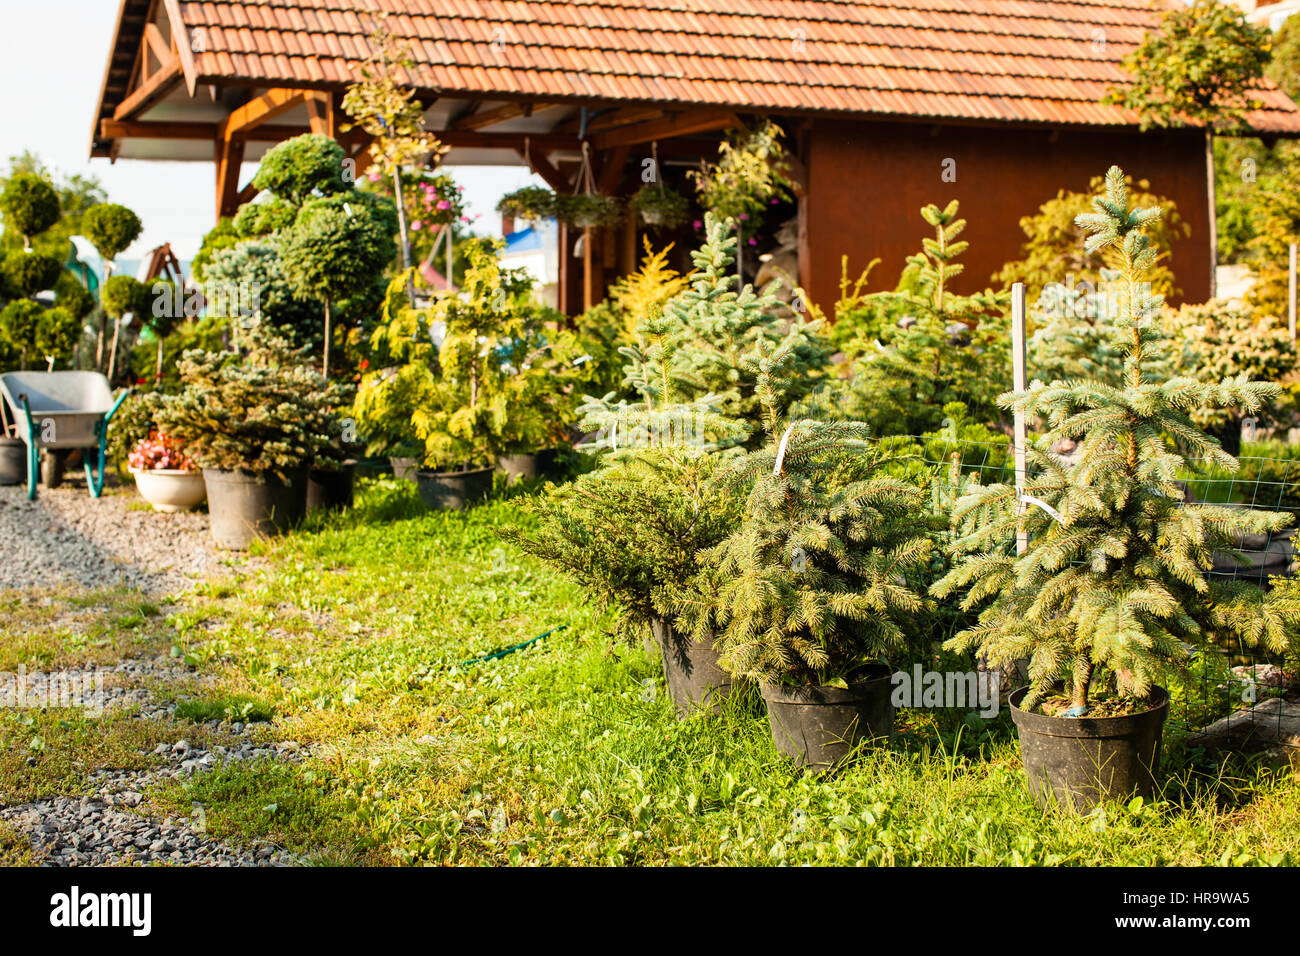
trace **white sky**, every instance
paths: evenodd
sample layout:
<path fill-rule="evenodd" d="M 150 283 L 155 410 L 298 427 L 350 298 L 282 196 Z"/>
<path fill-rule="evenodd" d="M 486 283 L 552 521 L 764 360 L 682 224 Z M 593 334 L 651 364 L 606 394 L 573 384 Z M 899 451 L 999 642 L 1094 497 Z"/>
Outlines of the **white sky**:
<path fill-rule="evenodd" d="M 214 225 L 215 177 L 213 163 L 168 163 L 122 160 L 113 165 L 107 158 L 88 159 L 89 140 L 119 3 L 115 0 L 0 0 L 0 145 L 0 164 L 27 149 L 38 154 L 47 166 L 62 172 L 98 176 L 111 200 L 132 208 L 145 224 L 141 238 L 122 258 L 138 259 L 155 246 L 168 241 L 183 260 L 194 256 L 205 232 Z M 524 167 L 447 167 L 464 188 L 470 215 L 481 215 L 472 228 L 485 234 L 497 234 L 500 222 L 493 208 L 501 194 L 535 180 Z M 252 176 L 255 167 L 246 165 L 239 179 L 242 185 Z"/>

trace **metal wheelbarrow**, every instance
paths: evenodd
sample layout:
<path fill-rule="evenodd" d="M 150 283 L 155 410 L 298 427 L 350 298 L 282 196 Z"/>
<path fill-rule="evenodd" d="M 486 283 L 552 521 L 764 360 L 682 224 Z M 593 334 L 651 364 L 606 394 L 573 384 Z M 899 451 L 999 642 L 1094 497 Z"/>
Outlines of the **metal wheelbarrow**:
<path fill-rule="evenodd" d="M 29 500 L 35 500 L 39 467 L 39 449 L 83 449 L 83 459 L 90 495 L 97 498 L 101 495 L 105 473 L 106 440 L 109 421 L 131 391 L 125 389 L 115 400 L 105 375 L 89 371 L 56 371 L 52 372 L 11 372 L 0 375 L 0 392 L 18 415 L 19 435 L 27 445 L 27 479 Z M 94 466 L 86 449 L 98 450 Z"/>

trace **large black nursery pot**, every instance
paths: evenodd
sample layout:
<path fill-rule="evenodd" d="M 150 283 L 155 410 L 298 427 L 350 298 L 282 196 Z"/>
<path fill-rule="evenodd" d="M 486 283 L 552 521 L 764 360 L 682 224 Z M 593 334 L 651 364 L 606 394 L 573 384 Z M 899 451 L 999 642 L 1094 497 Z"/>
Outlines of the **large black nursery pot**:
<path fill-rule="evenodd" d="M 354 486 L 357 464 L 356 460 L 347 460 L 335 469 L 312 468 L 308 475 L 306 493 L 306 508 L 308 512 L 319 510 L 344 510 L 352 507 L 354 499 Z"/>
<path fill-rule="evenodd" d="M 558 449 L 551 448 L 529 453 L 502 455 L 497 458 L 496 469 L 507 475 L 511 483 L 526 479 L 546 478 L 554 474 L 558 458 Z"/>
<path fill-rule="evenodd" d="M 306 512 L 307 494 L 307 469 L 303 467 L 287 473 L 284 480 L 272 473 L 262 475 L 243 471 L 207 468 L 203 470 L 213 536 L 219 546 L 229 550 L 245 550 L 255 540 L 280 534 L 301 520 Z"/>
<path fill-rule="evenodd" d="M 419 496 L 426 507 L 435 510 L 463 510 L 486 499 L 492 488 L 494 468 L 488 467 L 479 469 L 443 472 L 420 470 L 415 473 Z"/>
<path fill-rule="evenodd" d="M 26 443 L 20 438 L 0 437 L 0 485 L 16 485 L 25 483 L 27 479 L 27 469 L 28 455 Z"/>
<path fill-rule="evenodd" d="M 856 746 L 864 740 L 888 739 L 892 737 L 894 724 L 891 670 L 884 665 L 873 665 L 847 684 L 847 688 L 828 686 L 794 686 L 763 684 L 761 689 L 767 708 L 773 739 L 779 751 L 792 759 L 798 766 L 819 772 L 832 769 L 842 763 Z"/>
<path fill-rule="evenodd" d="M 732 688 L 732 678 L 718 663 L 718 656 L 710 641 L 696 642 L 673 627 L 672 623 L 656 617 L 651 623 L 652 635 L 660 650 L 664 675 L 669 695 L 680 720 L 694 711 L 706 709 L 716 714 Z"/>
<path fill-rule="evenodd" d="M 1163 725 L 1168 713 L 1169 693 L 1162 687 L 1152 687 L 1152 707 L 1139 713 L 1117 717 L 1079 718 L 1049 716 L 1025 711 L 1018 706 L 1028 692 L 1028 687 L 1015 691 L 1010 698 L 1013 719 L 1019 733 L 1022 758 L 1031 794 L 1042 808 L 1055 803 L 1068 810 L 1084 814 L 1106 799 L 1135 796 L 1151 799 L 1155 794 Z"/>

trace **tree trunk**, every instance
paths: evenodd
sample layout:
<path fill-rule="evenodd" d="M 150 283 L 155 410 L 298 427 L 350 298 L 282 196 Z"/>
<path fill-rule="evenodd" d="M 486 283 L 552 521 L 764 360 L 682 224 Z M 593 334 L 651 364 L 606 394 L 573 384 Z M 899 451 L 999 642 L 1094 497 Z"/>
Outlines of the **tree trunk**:
<path fill-rule="evenodd" d="M 155 380 L 156 384 L 161 382 L 164 353 L 163 340 L 160 335 L 157 340 L 156 369 Z"/>
<path fill-rule="evenodd" d="M 409 243 L 400 173 L 400 168 L 395 166 L 393 172 L 396 208 L 398 219 L 401 257 L 404 270 L 410 268 L 410 258 Z"/>
<path fill-rule="evenodd" d="M 1082 672 L 1076 672 L 1072 689 L 1072 706 L 1077 707 L 1087 707 L 1088 694 L 1092 673 L 1092 667 L 1090 663 Z"/>
<path fill-rule="evenodd" d="M 116 367 L 116 362 L 120 331 L 122 321 L 121 317 L 114 320 L 114 327 L 108 363 L 107 378 L 111 389 Z"/>
<path fill-rule="evenodd" d="M 1216 173 L 1215 169 L 1213 128 L 1207 125 L 1205 138 L 1206 150 L 1206 166 L 1208 201 L 1208 227 L 1210 246 L 1209 298 L 1217 298 L 1217 219 L 1216 196 Z"/>
<path fill-rule="evenodd" d="M 102 306 L 103 286 L 100 287 L 101 301 L 97 325 L 96 366 L 96 372 L 104 372 L 103 356 L 104 348 L 104 323 L 107 315 Z M 105 261 L 105 284 L 112 275 L 113 267 L 111 261 Z"/>
<path fill-rule="evenodd" d="M 329 367 L 331 336 L 331 303 L 327 297 L 325 304 L 324 339 L 323 362 L 323 375 L 328 381 L 329 377 Z"/>

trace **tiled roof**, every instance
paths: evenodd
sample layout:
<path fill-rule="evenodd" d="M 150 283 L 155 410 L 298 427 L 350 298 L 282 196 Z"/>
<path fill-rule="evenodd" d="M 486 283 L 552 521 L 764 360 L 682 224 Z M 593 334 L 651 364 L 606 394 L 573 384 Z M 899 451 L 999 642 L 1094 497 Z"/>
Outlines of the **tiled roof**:
<path fill-rule="evenodd" d="M 180 19 L 191 38 L 193 83 L 221 79 L 264 85 L 288 84 L 335 85 L 352 81 L 372 20 L 361 8 L 386 10 L 391 28 L 407 40 L 418 62 L 413 81 L 420 87 L 452 94 L 686 104 L 769 110 L 1076 124 L 1131 124 L 1136 118 L 1125 110 L 1098 104 L 1107 89 L 1126 80 L 1119 63 L 1160 16 L 1145 0 L 193 0 L 179 0 Z M 1259 95 L 1264 107 L 1251 118 L 1261 131 L 1300 132 L 1300 110 L 1281 92 L 1271 88 Z"/>

